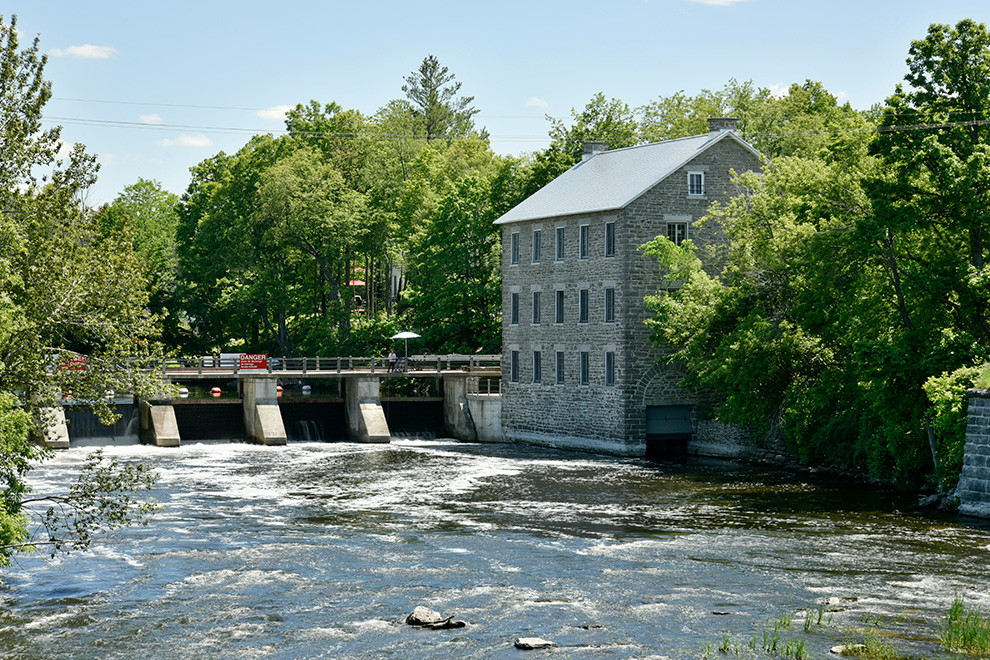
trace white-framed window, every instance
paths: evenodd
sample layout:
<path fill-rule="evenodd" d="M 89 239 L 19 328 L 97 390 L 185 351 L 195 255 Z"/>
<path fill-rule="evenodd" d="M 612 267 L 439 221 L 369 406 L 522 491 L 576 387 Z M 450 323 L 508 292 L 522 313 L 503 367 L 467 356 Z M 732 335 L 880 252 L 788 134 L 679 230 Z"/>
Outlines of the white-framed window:
<path fill-rule="evenodd" d="M 589 291 L 586 287 L 579 290 L 579 299 L 578 322 L 584 324 L 588 324 L 589 312 Z"/>
<path fill-rule="evenodd" d="M 590 354 L 586 351 L 581 351 L 579 355 L 580 371 L 580 384 L 586 386 L 590 384 Z"/>
<path fill-rule="evenodd" d="M 607 323 L 615 323 L 615 287 L 607 287 L 604 291 L 604 321 Z"/>
<path fill-rule="evenodd" d="M 532 300 L 532 325 L 538 325 L 541 323 L 541 292 L 534 290 Z"/>
<path fill-rule="evenodd" d="M 564 364 L 564 351 L 556 351 L 555 356 L 555 376 L 557 384 L 563 384 L 564 382 L 565 369 Z"/>
<path fill-rule="evenodd" d="M 681 245 L 688 237 L 688 222 L 667 222 L 667 238 L 676 245 Z"/>
<path fill-rule="evenodd" d="M 535 350 L 533 352 L 533 383 L 542 383 L 542 360 L 541 351 Z"/>
<path fill-rule="evenodd" d="M 519 321 L 519 294 L 515 292 L 510 294 L 510 325 L 518 325 Z"/>
<path fill-rule="evenodd" d="M 565 236 L 565 227 L 557 227 L 555 230 L 555 261 L 563 261 L 565 257 L 565 246 L 564 242 Z"/>
<path fill-rule="evenodd" d="M 615 351 L 605 351 L 605 386 L 615 386 L 615 381 L 616 368 L 615 365 Z"/>
<path fill-rule="evenodd" d="M 564 324 L 564 289 L 559 289 L 555 291 L 555 318 L 554 322 L 557 324 Z"/>
<path fill-rule="evenodd" d="M 704 172 L 697 171 L 688 172 L 688 195 L 694 197 L 700 197 L 705 195 L 705 189 Z"/>
<path fill-rule="evenodd" d="M 533 263 L 540 263 L 541 259 L 542 237 L 542 230 L 533 230 L 533 236 L 532 259 Z"/>
<path fill-rule="evenodd" d="M 581 225 L 579 228 L 579 259 L 588 259 L 590 251 L 590 225 Z"/>
<path fill-rule="evenodd" d="M 609 257 L 615 257 L 615 222 L 607 222 L 605 225 L 605 237 L 604 256 Z"/>
<path fill-rule="evenodd" d="M 510 353 L 510 382 L 519 382 L 519 350 L 512 350 Z"/>
<path fill-rule="evenodd" d="M 515 232 L 511 234 L 510 241 L 510 263 L 513 265 L 519 265 L 519 260 L 520 247 L 519 244 L 519 232 Z"/>

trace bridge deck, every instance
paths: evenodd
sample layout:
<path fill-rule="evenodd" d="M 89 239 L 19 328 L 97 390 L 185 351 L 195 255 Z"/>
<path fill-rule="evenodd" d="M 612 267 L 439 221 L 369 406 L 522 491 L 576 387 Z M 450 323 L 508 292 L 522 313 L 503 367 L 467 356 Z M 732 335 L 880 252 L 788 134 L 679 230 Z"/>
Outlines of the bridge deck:
<path fill-rule="evenodd" d="M 390 369 L 387 359 L 375 357 L 333 357 L 267 358 L 265 369 L 240 369 L 238 357 L 167 358 L 159 366 L 159 370 L 164 377 L 174 380 L 261 377 L 275 377 L 291 379 L 323 378 L 384 377 L 417 377 L 468 376 L 494 378 L 501 375 L 501 355 L 414 355 L 399 360 L 394 370 Z"/>
<path fill-rule="evenodd" d="M 460 369 L 433 370 L 427 369 L 415 369 L 399 372 L 389 372 L 387 367 L 380 367 L 374 370 L 367 368 L 362 369 L 322 370 L 272 370 L 268 371 L 254 370 L 240 370 L 229 368 L 204 368 L 200 369 L 184 368 L 166 368 L 161 372 L 168 378 L 174 380 L 188 380 L 253 377 L 273 377 L 293 379 L 346 378 L 375 376 L 388 378 L 417 377 L 422 378 L 450 376 L 497 377 L 501 375 L 500 368 L 486 367 L 476 368 L 472 370 Z"/>

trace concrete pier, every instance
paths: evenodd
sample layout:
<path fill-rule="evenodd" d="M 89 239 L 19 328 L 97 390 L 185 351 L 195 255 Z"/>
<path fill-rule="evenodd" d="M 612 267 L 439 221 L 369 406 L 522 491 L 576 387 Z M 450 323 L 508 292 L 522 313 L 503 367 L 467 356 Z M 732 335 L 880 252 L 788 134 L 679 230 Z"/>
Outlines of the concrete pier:
<path fill-rule="evenodd" d="M 64 411 L 60 404 L 53 407 L 41 408 L 38 414 L 38 441 L 46 447 L 57 449 L 69 449 L 69 434 Z"/>
<path fill-rule="evenodd" d="M 376 377 L 367 378 L 352 378 L 347 381 L 345 391 L 345 419 L 348 437 L 351 441 L 366 443 L 390 443 L 391 435 L 385 416 L 380 397 L 380 378 Z"/>
<path fill-rule="evenodd" d="M 239 381 L 242 396 L 245 432 L 247 440 L 266 445 L 287 445 L 287 436 L 278 405 L 276 378 L 249 377 Z"/>
<path fill-rule="evenodd" d="M 180 436 L 174 410 L 170 402 L 157 402 L 141 401 L 139 410 L 141 434 L 141 441 L 161 447 L 176 447 L 180 445 Z"/>
<path fill-rule="evenodd" d="M 467 398 L 467 378 L 445 377 L 443 381 L 444 413 L 445 430 L 455 439 L 472 442 L 477 440 L 478 436 Z"/>

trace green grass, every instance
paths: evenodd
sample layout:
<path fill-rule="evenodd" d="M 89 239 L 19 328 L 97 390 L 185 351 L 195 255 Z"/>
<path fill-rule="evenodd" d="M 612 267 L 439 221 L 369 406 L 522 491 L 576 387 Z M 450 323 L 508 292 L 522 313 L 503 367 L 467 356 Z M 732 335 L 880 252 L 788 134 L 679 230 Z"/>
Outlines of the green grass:
<path fill-rule="evenodd" d="M 985 658 L 990 656 L 990 617 L 978 609 L 968 608 L 960 597 L 956 597 L 944 621 L 940 637 L 943 647 L 951 651 L 961 652 Z"/>

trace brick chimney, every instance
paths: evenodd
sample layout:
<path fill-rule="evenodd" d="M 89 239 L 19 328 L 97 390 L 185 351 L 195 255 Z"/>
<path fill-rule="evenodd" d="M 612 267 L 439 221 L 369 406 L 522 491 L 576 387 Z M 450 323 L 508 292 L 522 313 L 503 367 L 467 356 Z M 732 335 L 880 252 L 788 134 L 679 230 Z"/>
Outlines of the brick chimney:
<path fill-rule="evenodd" d="M 709 132 L 735 131 L 737 130 L 738 118 L 708 118 Z"/>
<path fill-rule="evenodd" d="M 600 153 L 607 151 L 609 146 L 609 142 L 599 141 L 587 141 L 583 143 L 583 147 L 582 162 L 589 160 L 592 157 Z"/>

